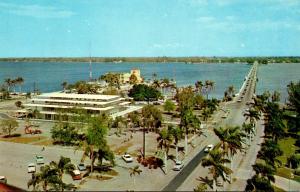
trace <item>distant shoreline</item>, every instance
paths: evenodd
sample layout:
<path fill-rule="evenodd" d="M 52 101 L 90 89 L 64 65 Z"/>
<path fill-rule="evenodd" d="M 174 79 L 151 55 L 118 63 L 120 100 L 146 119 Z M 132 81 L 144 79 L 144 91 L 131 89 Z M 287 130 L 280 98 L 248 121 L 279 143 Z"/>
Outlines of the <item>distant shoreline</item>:
<path fill-rule="evenodd" d="M 262 64 L 275 63 L 300 63 L 300 56 L 293 56 L 287 57 L 288 56 L 284 57 L 90 57 L 32 57 L 20 57 L 0 58 L 0 62 L 59 62 L 71 63 L 78 62 L 105 62 L 110 63 L 143 62 L 164 63 L 168 63 L 172 62 L 177 63 L 196 64 L 207 63 L 246 63 L 251 64 L 257 61 Z"/>

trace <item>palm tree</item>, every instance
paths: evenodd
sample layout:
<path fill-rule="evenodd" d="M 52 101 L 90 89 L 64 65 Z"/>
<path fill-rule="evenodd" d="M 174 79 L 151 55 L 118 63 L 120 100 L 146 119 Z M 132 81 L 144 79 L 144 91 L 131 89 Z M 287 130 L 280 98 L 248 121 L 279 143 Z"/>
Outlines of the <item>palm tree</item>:
<path fill-rule="evenodd" d="M 61 85 L 63 88 L 65 93 L 67 86 L 68 88 L 68 84 L 65 80 L 64 83 L 63 81 Z"/>
<path fill-rule="evenodd" d="M 274 191 L 274 189 L 271 184 L 271 180 L 273 182 L 275 182 L 274 173 L 275 175 L 275 168 L 267 164 L 259 163 L 255 163 L 257 164 L 253 165 L 253 170 L 254 170 L 256 174 L 250 179 L 247 180 L 247 185 L 245 190 L 248 191 Z"/>
<path fill-rule="evenodd" d="M 249 119 L 250 122 L 256 129 L 255 122 L 260 119 L 260 113 L 256 109 L 252 107 L 253 108 L 250 108 L 246 113 L 245 111 L 244 115 L 246 118 L 247 121 Z"/>
<path fill-rule="evenodd" d="M 259 177 L 264 177 L 270 181 L 275 182 L 275 180 L 274 175 L 276 171 L 275 172 L 275 168 L 267 164 L 259 163 L 255 163 L 257 164 L 252 165 L 253 169 L 257 175 L 261 176 Z"/>
<path fill-rule="evenodd" d="M 255 132 L 254 127 L 253 125 L 249 123 L 250 124 L 243 123 L 242 128 L 242 129 L 245 133 L 247 136 L 248 140 L 248 144 L 250 147 L 250 141 L 252 141 L 252 136 Z"/>
<path fill-rule="evenodd" d="M 258 153 L 258 157 L 261 159 L 265 160 L 266 163 L 275 167 L 275 163 L 281 164 L 281 161 L 275 158 L 282 155 L 283 153 L 278 144 L 274 141 L 270 140 L 266 140 L 262 145 L 261 149 Z"/>
<path fill-rule="evenodd" d="M 219 138 L 221 142 L 220 145 L 222 147 L 224 154 L 225 156 L 225 153 L 228 157 L 230 156 L 231 161 L 233 160 L 233 156 L 237 153 L 238 150 L 241 151 L 243 150 L 243 146 L 245 134 L 240 131 L 240 127 L 238 126 L 234 126 L 236 127 L 229 127 L 225 128 L 221 127 L 219 129 L 215 128 L 214 127 L 214 132 Z M 231 162 L 230 164 L 230 168 L 232 166 Z"/>
<path fill-rule="evenodd" d="M 233 85 L 232 85 L 228 87 L 228 94 L 232 97 L 233 97 L 235 90 Z"/>
<path fill-rule="evenodd" d="M 196 81 L 195 83 L 195 87 L 197 91 L 197 92 L 201 94 L 201 93 L 203 86 L 203 82 L 201 81 Z"/>
<path fill-rule="evenodd" d="M 9 78 L 8 78 L 4 80 L 5 84 L 6 82 L 7 88 L 8 93 L 10 90 L 11 85 L 12 87 L 12 80 Z"/>
<path fill-rule="evenodd" d="M 24 79 L 21 77 L 17 77 L 16 80 L 17 84 L 19 84 L 19 91 L 21 94 L 21 89 L 23 82 L 24 84 Z"/>
<path fill-rule="evenodd" d="M 173 140 L 172 133 L 171 135 L 170 129 L 165 128 L 163 129 L 159 132 L 159 136 L 157 138 L 158 143 L 158 147 L 162 149 L 163 147 L 164 149 L 164 163 L 166 166 L 166 171 L 167 169 L 167 161 L 169 149 L 171 144 Z"/>
<path fill-rule="evenodd" d="M 178 161 L 178 144 L 180 140 L 181 140 L 183 136 L 183 132 L 182 129 L 181 129 L 178 127 L 174 127 L 170 126 L 170 131 L 174 139 L 174 142 L 176 150 L 176 161 Z"/>
<path fill-rule="evenodd" d="M 215 82 L 210 80 L 206 80 L 204 85 L 206 94 L 207 96 L 207 101 L 208 99 L 208 95 L 210 91 L 214 89 L 215 85 Z"/>
<path fill-rule="evenodd" d="M 138 173 L 139 176 L 142 171 L 137 164 L 137 166 L 136 166 L 135 166 L 131 168 L 129 168 L 129 171 L 130 177 L 133 177 L 133 181 L 134 187 L 135 189 L 135 177 Z"/>
<path fill-rule="evenodd" d="M 216 188 L 216 184 L 219 177 L 221 177 L 226 183 L 226 181 L 230 182 L 229 181 L 227 178 L 232 172 L 233 171 L 224 165 L 226 163 L 230 163 L 230 160 L 225 158 L 224 157 L 224 152 L 221 151 L 219 147 L 215 148 L 211 151 L 209 153 L 206 157 L 202 159 L 202 166 L 205 167 L 209 167 L 209 170 L 212 175 L 213 179 L 213 190 L 217 189 Z"/>
<path fill-rule="evenodd" d="M 33 174 L 31 179 L 29 180 L 27 184 L 28 188 L 31 186 L 33 186 L 34 190 L 37 190 L 41 185 L 43 189 L 45 191 L 47 191 L 49 185 L 53 185 L 60 184 L 60 180 L 56 169 L 52 169 L 49 165 L 45 165 L 40 168 L 40 172 L 36 173 Z"/>
<path fill-rule="evenodd" d="M 198 185 L 196 189 L 193 190 L 195 191 L 200 191 L 198 192 L 203 191 L 207 191 L 207 186 L 209 186 L 212 190 L 213 188 L 213 180 L 208 178 L 207 176 L 205 177 L 200 177 L 195 179 L 201 182 L 200 185 Z"/>
<path fill-rule="evenodd" d="M 71 163 L 71 160 L 72 159 L 61 156 L 59 161 L 58 163 L 54 161 L 51 161 L 50 163 L 50 167 L 52 167 L 52 168 L 57 170 L 59 178 L 60 178 L 61 182 L 61 187 L 60 185 L 62 192 L 64 189 L 62 179 L 63 179 L 63 175 L 65 172 L 69 174 L 76 168 L 74 164 Z"/>

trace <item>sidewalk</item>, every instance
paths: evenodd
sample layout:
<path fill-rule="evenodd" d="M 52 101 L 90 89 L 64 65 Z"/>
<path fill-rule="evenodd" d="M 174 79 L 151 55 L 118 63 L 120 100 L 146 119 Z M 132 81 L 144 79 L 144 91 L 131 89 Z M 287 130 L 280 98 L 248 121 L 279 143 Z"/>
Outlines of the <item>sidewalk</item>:
<path fill-rule="evenodd" d="M 278 176 L 275 175 L 275 181 L 274 185 L 286 191 L 300 191 L 300 183 L 296 181 L 287 179 L 282 177 Z"/>
<path fill-rule="evenodd" d="M 232 169 L 233 171 L 232 179 L 232 183 L 231 184 L 227 183 L 225 183 L 224 188 L 225 190 L 230 191 L 237 191 L 244 190 L 246 186 L 247 182 L 247 180 L 251 178 L 254 174 L 253 170 L 252 165 L 255 164 L 257 154 L 260 149 L 260 145 L 263 141 L 264 129 L 263 123 L 261 120 L 256 123 L 257 129 L 257 133 L 249 148 L 247 149 L 246 150 L 246 154 L 244 153 L 239 153 L 233 157 Z"/>

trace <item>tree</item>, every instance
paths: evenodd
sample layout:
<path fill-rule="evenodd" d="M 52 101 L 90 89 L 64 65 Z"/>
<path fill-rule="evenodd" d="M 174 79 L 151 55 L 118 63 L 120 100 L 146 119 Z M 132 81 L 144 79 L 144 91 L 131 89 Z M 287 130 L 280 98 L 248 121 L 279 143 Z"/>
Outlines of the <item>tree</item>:
<path fill-rule="evenodd" d="M 51 161 L 50 163 L 50 167 L 56 170 L 59 178 L 60 179 L 60 183 L 59 183 L 61 191 L 64 191 L 65 187 L 64 186 L 63 179 L 63 175 L 65 172 L 69 174 L 74 170 L 76 169 L 75 165 L 71 163 L 71 159 L 66 157 L 61 156 L 59 162 Z"/>
<path fill-rule="evenodd" d="M 22 90 L 22 86 L 24 82 L 24 79 L 21 77 L 17 77 L 18 82 L 19 86 L 19 91 L 21 94 Z"/>
<path fill-rule="evenodd" d="M 170 100 L 169 99 L 165 101 L 164 106 L 164 110 L 168 112 L 169 113 L 174 110 L 175 110 L 175 106 L 176 107 L 174 103 Z"/>
<path fill-rule="evenodd" d="M 206 177 L 200 177 L 195 179 L 201 182 L 195 189 L 194 187 L 194 192 L 208 191 L 207 190 L 207 186 L 209 186 L 212 190 L 213 188 L 213 179 L 209 179 L 206 175 Z"/>
<path fill-rule="evenodd" d="M 281 156 L 283 153 L 278 144 L 274 141 L 270 140 L 266 140 L 262 145 L 261 149 L 258 153 L 258 158 L 264 159 L 266 163 L 275 167 L 275 163 L 277 163 L 281 164 L 281 162 L 275 157 Z"/>
<path fill-rule="evenodd" d="M 206 80 L 204 85 L 205 89 L 205 92 L 207 96 L 207 100 L 208 100 L 208 96 L 209 92 L 210 92 L 214 89 L 215 85 L 215 82 L 214 82 L 210 80 Z"/>
<path fill-rule="evenodd" d="M 203 93 L 201 92 L 203 87 L 203 82 L 201 81 L 196 81 L 195 84 L 196 91 L 201 94 Z"/>
<path fill-rule="evenodd" d="M 174 127 L 170 125 L 169 124 L 168 130 L 169 128 L 170 132 L 174 139 L 174 142 L 176 150 L 176 161 L 178 161 L 178 145 L 179 141 L 183 138 L 183 133 L 182 129 L 181 129 L 178 127 Z"/>
<path fill-rule="evenodd" d="M 283 122 L 283 113 L 281 109 L 280 111 L 279 105 L 276 103 L 268 102 L 265 108 L 266 114 L 267 112 L 265 123 L 265 134 L 267 135 L 271 135 L 273 140 L 277 142 L 278 140 L 279 139 L 284 137 L 285 133 L 285 126 Z"/>
<path fill-rule="evenodd" d="M 8 78 L 3 81 L 6 83 L 7 87 L 7 91 L 10 92 L 10 88 L 12 85 L 12 80 L 9 78 Z"/>
<path fill-rule="evenodd" d="M 83 152 L 82 160 L 83 162 L 86 157 L 89 157 L 91 161 L 91 167 L 90 171 L 93 172 L 94 170 L 94 164 L 97 158 L 101 166 L 103 161 L 101 160 L 106 159 L 110 161 L 113 166 L 114 164 L 114 155 L 111 151 L 108 145 L 106 140 L 106 136 L 108 131 L 109 123 L 109 118 L 105 115 L 99 116 L 94 116 L 96 117 L 88 116 L 86 117 L 87 129 L 85 136 L 79 146 L 79 147 L 83 148 L 84 154 Z"/>
<path fill-rule="evenodd" d="M 21 108 L 23 107 L 23 105 L 21 101 L 16 101 L 15 104 L 16 107 Z"/>
<path fill-rule="evenodd" d="M 50 167 L 50 165 L 45 165 L 40 168 L 40 172 L 36 173 L 33 174 L 31 179 L 29 180 L 27 184 L 28 188 L 31 186 L 33 186 L 34 191 L 35 190 L 39 189 L 40 186 L 42 186 L 43 190 L 46 191 L 48 190 L 48 186 L 54 186 L 61 183 L 60 182 L 60 181 L 57 170 Z"/>
<path fill-rule="evenodd" d="M 149 103 L 151 101 L 156 101 L 161 97 L 161 93 L 154 88 L 143 84 L 137 84 L 139 85 L 134 85 L 132 89 L 130 89 L 128 95 L 129 97 L 133 97 L 135 101 L 147 101 Z"/>
<path fill-rule="evenodd" d="M 138 173 L 139 176 L 142 171 L 137 164 L 137 166 L 136 166 L 135 166 L 131 168 L 129 168 L 129 171 L 130 177 L 133 177 L 133 182 L 135 187 L 135 177 Z"/>
<path fill-rule="evenodd" d="M 252 136 L 255 132 L 254 127 L 253 125 L 249 123 L 250 124 L 243 123 L 242 128 L 242 129 L 248 138 L 248 143 L 249 141 L 248 145 L 250 146 L 250 141 L 252 140 Z"/>
<path fill-rule="evenodd" d="M 173 137 L 171 133 L 170 129 L 165 128 L 163 129 L 159 132 L 159 136 L 157 138 L 158 143 L 158 147 L 162 149 L 163 147 L 164 149 L 164 155 L 165 153 L 164 163 L 166 166 L 167 168 L 167 161 L 169 149 L 171 144 L 173 140 Z"/>
<path fill-rule="evenodd" d="M 300 163 L 300 154 L 295 154 L 291 155 L 287 160 L 287 164 L 290 165 L 288 166 L 294 169 L 297 169 L 299 167 Z"/>
<path fill-rule="evenodd" d="M 291 82 L 288 86 L 288 95 L 289 93 L 288 101 L 288 105 L 292 110 L 296 111 L 296 127 L 300 127 L 300 94 L 300 81 L 296 82 L 298 83 Z"/>
<path fill-rule="evenodd" d="M 230 160 L 225 158 L 223 152 L 218 148 L 214 148 L 213 150 L 209 152 L 208 156 L 202 159 L 202 166 L 205 167 L 209 167 L 209 171 L 212 175 L 213 179 L 213 190 L 217 189 L 216 188 L 217 179 L 220 177 L 226 182 L 226 181 L 230 181 L 226 178 L 232 173 L 232 170 L 228 168 L 223 164 L 228 163 L 230 163 Z"/>
<path fill-rule="evenodd" d="M 12 132 L 16 131 L 16 130 L 19 125 L 17 121 L 15 120 L 17 119 L 4 119 L 2 120 L 1 121 L 1 125 L 3 133 L 8 135 L 10 137 Z"/>
<path fill-rule="evenodd" d="M 146 126 L 149 131 L 151 129 L 157 131 L 157 128 L 161 126 L 162 119 L 162 115 L 159 109 L 158 109 L 153 105 L 147 105 L 142 108 L 143 126 L 144 126 L 143 131 L 143 156 L 145 159 L 145 155 L 146 149 L 145 151 L 146 146 L 145 139 L 145 132 Z"/>
<path fill-rule="evenodd" d="M 63 88 L 65 93 L 67 86 L 68 88 L 68 84 L 65 80 L 64 83 L 63 81 L 61 85 Z"/>
<path fill-rule="evenodd" d="M 61 122 L 59 122 L 54 125 L 50 132 L 51 132 L 51 136 L 55 143 L 61 143 L 65 145 L 74 145 L 78 144 L 78 140 L 80 139 L 80 135 L 79 135 L 77 130 L 75 126 L 69 123 Z"/>
<path fill-rule="evenodd" d="M 188 152 L 188 135 L 191 128 L 199 128 L 200 126 L 200 122 L 198 118 L 194 115 L 193 110 L 195 103 L 195 96 L 192 87 L 185 87 L 180 90 L 179 89 L 175 97 L 178 103 L 180 114 L 180 128 L 184 130 L 185 132 L 185 154 L 189 153 Z"/>
<path fill-rule="evenodd" d="M 258 111 L 253 108 L 250 108 L 246 113 L 245 111 L 244 115 L 246 118 L 247 121 L 249 119 L 251 124 L 255 125 L 255 121 L 260 119 L 260 115 Z"/>

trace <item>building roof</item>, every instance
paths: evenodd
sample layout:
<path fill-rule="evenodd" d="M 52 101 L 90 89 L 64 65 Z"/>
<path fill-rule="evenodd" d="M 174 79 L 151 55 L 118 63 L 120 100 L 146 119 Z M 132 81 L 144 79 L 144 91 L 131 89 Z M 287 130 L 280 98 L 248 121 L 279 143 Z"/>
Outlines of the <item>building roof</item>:
<path fill-rule="evenodd" d="M 74 108 L 74 106 L 57 105 L 53 105 L 41 104 L 24 104 L 24 106 L 33 107 L 42 107 L 57 108 L 62 108 L 67 109 Z M 98 107 L 79 107 L 87 110 L 101 111 L 104 111 L 109 110 L 115 108 L 111 106 L 102 108 Z"/>
<path fill-rule="evenodd" d="M 50 93 L 45 93 L 38 96 L 38 98 L 47 98 L 52 97 L 61 98 L 78 99 L 95 100 L 105 100 L 116 99 L 120 97 L 121 96 L 115 95 L 107 95 L 89 94 L 85 94 L 67 93 L 56 92 L 52 92 Z"/>
<path fill-rule="evenodd" d="M 117 98 L 116 100 L 108 101 L 88 101 L 74 100 L 70 100 L 62 99 L 64 100 L 56 99 L 45 99 L 33 98 L 35 99 L 30 99 L 35 102 L 35 101 L 40 102 L 38 101 L 43 102 L 48 102 L 63 103 L 78 104 L 82 104 L 99 105 L 103 105 L 112 103 L 117 101 L 121 101 L 125 99 L 123 98 Z"/>

